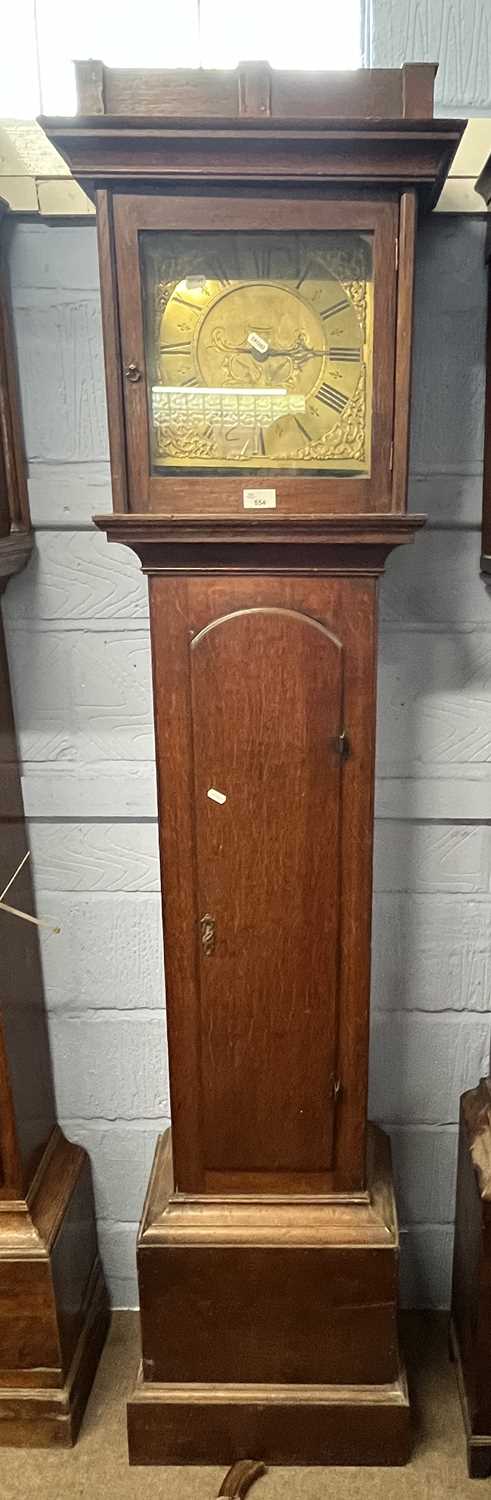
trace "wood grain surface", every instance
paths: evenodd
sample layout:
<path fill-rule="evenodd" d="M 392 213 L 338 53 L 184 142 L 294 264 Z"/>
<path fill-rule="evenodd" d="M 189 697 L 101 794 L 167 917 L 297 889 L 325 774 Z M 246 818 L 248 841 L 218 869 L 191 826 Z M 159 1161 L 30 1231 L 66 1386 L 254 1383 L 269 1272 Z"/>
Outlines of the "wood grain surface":
<path fill-rule="evenodd" d="M 407 1404 L 397 1348 L 398 1239 L 390 1167 L 384 1152 L 367 1153 L 367 1081 L 376 681 L 376 579 L 392 546 L 412 536 L 405 513 L 415 196 L 431 204 L 461 133 L 460 126 L 406 117 L 430 112 L 428 71 L 402 79 L 401 121 L 388 123 L 390 83 L 377 119 L 332 121 L 313 85 L 310 109 L 296 122 L 305 80 L 271 79 L 263 65 L 226 80 L 238 117 L 206 120 L 202 79 L 192 78 L 200 120 L 184 118 L 182 94 L 167 118 L 144 119 L 157 79 L 110 78 L 98 67 L 85 80 L 94 117 L 49 129 L 79 177 L 112 188 L 114 223 L 106 222 L 106 260 L 116 274 L 122 359 L 138 378 L 124 386 L 124 447 L 116 377 L 116 445 L 127 468 L 131 529 L 106 528 L 135 548 L 149 573 L 174 1145 L 173 1188 L 166 1206 L 156 1207 L 158 1164 L 150 1189 L 138 1251 L 145 1386 L 154 1386 L 138 1435 L 132 1427 L 138 1401 L 129 1405 L 132 1458 L 217 1456 L 226 1419 L 238 1459 L 252 1440 L 288 1462 L 305 1447 L 314 1461 L 340 1410 L 337 1450 L 355 1462 L 407 1456 Z M 373 232 L 375 300 L 373 466 L 369 482 L 278 480 L 280 526 L 244 528 L 240 490 L 228 479 L 166 481 L 150 473 L 140 283 L 139 240 L 146 229 L 271 228 L 356 227 Z M 189 1401 L 189 1382 L 227 1384 L 218 1421 L 206 1391 Z M 119 83 L 133 117 L 100 114 Z M 344 731 L 348 756 L 335 762 L 320 748 Z M 167 1242 L 168 1226 L 183 1211 L 187 1242 Z M 157 1401 L 155 1386 L 167 1379 L 183 1387 Z M 313 1384 L 337 1386 L 317 1403 Z M 117 359 L 115 324 L 110 328 L 109 359 Z M 205 1454 L 201 1437 L 206 1407 L 209 1439 Z M 237 1395 L 237 1379 L 254 1389 Z M 153 512 L 148 529 L 138 512 Z"/>
<path fill-rule="evenodd" d="M 203 1171 L 335 1171 L 351 1186 L 364 1183 L 372 843 L 375 585 L 370 580 L 237 578 L 179 581 L 152 578 L 150 592 L 161 821 L 170 1066 L 177 1182 L 186 1191 L 203 1185 Z M 198 923 L 208 911 L 217 921 L 216 953 L 204 958 Z M 342 767 L 334 741 L 345 728 L 351 750 Z M 339 1079 L 336 1151 L 331 1151 L 334 1091 Z M 228 795 L 221 808 L 206 795 L 215 786 Z"/>
<path fill-rule="evenodd" d="M 206 1164 L 209 1171 L 323 1171 L 332 1166 L 336 1081 L 339 929 L 341 768 L 339 737 L 343 729 L 343 650 L 340 641 L 314 618 L 286 608 L 249 606 L 213 621 L 194 637 L 190 653 L 195 787 L 198 911 L 212 914 L 217 937 L 209 957 L 202 947 L 200 967 L 201 1043 Z M 223 805 L 210 797 L 213 790 L 222 789 Z"/>
<path fill-rule="evenodd" d="M 387 1137 L 373 1127 L 369 1129 L 367 1193 L 296 1198 L 291 1194 L 233 1198 L 174 1194 L 170 1132 L 158 1144 L 137 1250 L 142 1324 L 142 1367 L 127 1409 L 130 1463 L 230 1462 L 252 1451 L 272 1462 L 405 1463 L 409 1450 L 409 1407 L 397 1336 L 397 1283 L 399 1244 Z"/>
<path fill-rule="evenodd" d="M 179 229 L 199 232 L 271 229 L 273 214 L 275 231 L 328 230 L 356 230 L 373 234 L 374 295 L 372 460 L 370 478 L 359 478 L 269 471 L 277 490 L 278 517 L 306 513 L 390 511 L 392 480 L 390 463 L 393 420 L 396 286 L 397 202 L 389 190 L 388 202 L 360 198 L 338 200 L 317 195 L 272 190 L 266 195 L 259 189 L 233 196 L 208 193 L 206 197 L 116 193 L 113 200 L 114 226 L 114 254 L 116 258 L 122 367 L 135 363 L 140 371 L 145 372 L 145 345 L 142 297 L 134 293 L 140 282 L 140 240 L 143 233 Z M 139 513 L 148 510 L 165 516 L 189 513 L 243 517 L 243 488 L 252 476 L 236 474 L 167 475 L 151 468 L 147 391 L 145 379 L 124 382 L 123 396 L 127 439 L 128 507 Z M 109 365 L 114 369 L 113 354 L 109 345 Z M 257 481 L 265 484 L 263 473 Z"/>
<path fill-rule="evenodd" d="M 360 118 L 432 117 L 433 108 L 433 86 L 436 69 L 434 64 L 410 64 L 398 69 L 367 69 L 345 72 L 309 72 L 307 77 L 297 72 L 272 69 L 267 63 L 243 62 L 234 70 L 181 69 L 177 70 L 107 68 L 98 60 L 75 62 L 78 115 L 121 114 L 212 117 L 260 117 L 266 115 L 290 119 L 296 116 L 318 117 L 351 115 Z"/>
<path fill-rule="evenodd" d="M 142 1324 L 143 1369 L 146 1381 L 284 1384 L 388 1384 L 398 1376 L 397 1285 L 399 1242 L 387 1137 L 370 1127 L 369 1134 L 367 1193 L 311 1197 L 243 1195 L 233 1200 L 226 1188 L 220 1197 L 175 1194 L 172 1189 L 172 1165 L 169 1133 L 157 1145 L 150 1191 L 142 1221 L 137 1250 Z"/>

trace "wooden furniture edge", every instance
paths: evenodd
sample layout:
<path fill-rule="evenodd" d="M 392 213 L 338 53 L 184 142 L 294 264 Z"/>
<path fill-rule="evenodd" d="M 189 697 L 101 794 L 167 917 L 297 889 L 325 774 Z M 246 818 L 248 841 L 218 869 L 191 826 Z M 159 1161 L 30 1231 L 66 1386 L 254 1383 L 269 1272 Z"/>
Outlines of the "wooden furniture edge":
<path fill-rule="evenodd" d="M 0 595 L 11 576 L 21 570 L 28 560 L 32 547 L 32 535 L 29 511 L 26 462 L 22 429 L 20 396 L 16 352 L 10 304 L 9 283 L 6 260 L 6 239 L 4 227 L 10 216 L 9 205 L 0 197 L 0 470 L 5 487 L 2 497 L 0 525 L 3 527 L 7 521 L 7 531 L 0 535 Z"/>
<path fill-rule="evenodd" d="M 395 512 L 405 514 L 409 458 L 412 369 L 412 338 L 417 215 L 417 203 L 415 191 L 405 191 L 401 196 L 399 212 L 398 268 L 396 324 L 396 379 L 394 397 L 392 497 L 392 505 Z"/>
<path fill-rule="evenodd" d="M 29 560 L 33 547 L 33 531 L 12 530 L 8 535 L 0 538 L 0 595 L 3 591 L 10 577 L 21 571 Z"/>
<path fill-rule="evenodd" d="M 473 1432 L 471 1411 L 461 1355 L 459 1339 L 455 1319 L 451 1313 L 449 1327 L 450 1354 L 455 1366 L 456 1378 L 464 1427 L 467 1455 L 468 1472 L 470 1478 L 487 1478 L 491 1473 L 491 1434 Z"/>
<path fill-rule="evenodd" d="M 423 208 L 430 211 L 437 201 L 461 139 L 467 121 L 459 119 L 352 119 L 316 118 L 284 119 L 192 119 L 151 116 L 97 115 L 64 118 L 40 117 L 39 123 L 91 198 L 97 187 L 150 181 L 171 186 L 174 181 L 196 180 L 196 167 L 185 165 L 186 146 L 200 142 L 200 181 L 209 183 L 232 182 L 252 185 L 259 180 L 269 183 L 341 187 L 361 185 L 375 192 L 394 186 L 416 190 Z M 291 153 L 288 168 L 281 164 L 276 148 L 283 138 Z M 358 145 L 358 161 L 347 174 L 347 147 L 353 153 Z M 251 147 L 261 147 L 261 170 L 251 155 Z"/>
<path fill-rule="evenodd" d="M 192 514 L 168 515 L 132 512 L 124 513 L 97 514 L 93 519 L 98 529 L 105 531 L 109 540 L 131 544 L 142 541 L 155 544 L 183 540 L 206 542 L 220 540 L 233 542 L 249 539 L 257 543 L 274 540 L 288 542 L 314 541 L 320 543 L 334 540 L 346 545 L 375 539 L 395 545 L 400 542 L 412 541 L 415 533 L 425 525 L 427 516 L 417 513 L 400 514 L 391 512 L 356 515 L 334 515 L 321 518 L 316 515 L 290 515 L 273 521 L 250 517 L 246 519 L 239 515 L 225 518 Z"/>
<path fill-rule="evenodd" d="M 482 1077 L 476 1088 L 466 1091 L 462 1096 L 461 1102 L 462 1116 L 465 1129 L 468 1149 L 476 1178 L 479 1195 L 482 1201 L 491 1203 L 491 1077 Z"/>
<path fill-rule="evenodd" d="M 89 1158 L 85 1148 L 67 1140 L 57 1123 L 52 1131 L 25 1199 L 1 1198 L 0 1203 L 0 1263 L 18 1253 L 25 1259 L 31 1257 L 48 1259 L 63 1222 L 66 1209 L 82 1173 L 89 1165 Z"/>
<path fill-rule="evenodd" d="M 108 418 L 111 481 L 114 510 L 125 512 L 128 508 L 127 466 L 121 457 L 126 454 L 122 365 L 120 338 L 119 308 L 115 262 L 112 196 L 106 189 L 99 189 L 96 193 L 96 222 L 101 290 L 101 310 L 105 356 L 104 361 Z"/>
<path fill-rule="evenodd" d="M 287 1465 L 364 1464 L 405 1465 L 411 1453 L 410 1412 L 405 1370 L 401 1361 L 397 1380 L 389 1385 L 353 1386 L 244 1385 L 168 1384 L 145 1380 L 141 1365 L 128 1406 L 129 1464 L 231 1463 L 251 1452 L 268 1452 L 268 1462 Z"/>
<path fill-rule="evenodd" d="M 61 1386 L 0 1387 L 0 1446 L 46 1448 L 72 1446 L 76 1440 L 109 1327 L 110 1315 L 106 1289 L 101 1263 L 97 1256 L 87 1289 L 83 1312 L 83 1323 L 65 1383 Z"/>
<path fill-rule="evenodd" d="M 82 1172 L 89 1163 L 88 1154 L 84 1147 L 67 1139 L 62 1132 L 59 1126 L 55 1126 L 55 1148 L 45 1154 L 48 1158 L 45 1171 L 38 1176 L 30 1204 L 30 1213 L 49 1253 L 62 1224 L 66 1205 L 72 1195 Z"/>
<path fill-rule="evenodd" d="M 136 137 L 158 136 L 164 133 L 177 136 L 183 133 L 201 135 L 203 131 L 220 136 L 226 133 L 241 135 L 302 134 L 346 139 L 364 134 L 374 138 L 387 136 L 414 139 L 429 137 L 461 140 L 467 121 L 459 117 L 438 117 L 407 119 L 400 116 L 391 118 L 355 116 L 349 117 L 330 115 L 321 116 L 271 117 L 267 119 L 220 116 L 180 116 L 129 113 L 123 114 L 116 113 L 104 115 L 81 114 L 65 116 L 40 115 L 37 120 L 46 134 L 74 140 L 85 134 L 103 138 L 128 137 L 133 131 Z"/>
<path fill-rule="evenodd" d="M 149 72 L 164 94 L 173 81 L 182 82 L 191 74 L 201 86 L 203 99 L 210 84 L 232 85 L 235 90 L 235 111 L 231 112 L 230 118 L 265 117 L 272 115 L 272 84 L 279 74 L 280 84 L 295 77 L 295 73 L 288 69 L 275 70 L 267 60 L 241 60 L 234 69 L 202 68 L 153 69 L 136 71 L 126 68 L 107 68 L 101 58 L 75 60 L 75 72 L 78 114 L 99 115 L 106 114 L 106 94 L 109 87 L 127 86 L 129 81 L 141 91 L 145 89 L 145 74 Z M 380 94 L 387 82 L 398 85 L 403 118 L 432 118 L 434 83 L 438 65 L 434 63 L 404 62 L 400 68 L 365 68 L 338 71 L 318 70 L 314 71 L 314 83 L 318 88 L 319 78 L 327 95 L 331 84 L 338 94 L 341 85 L 347 109 L 351 99 L 358 97 L 361 86 L 370 105 L 371 94 L 376 94 L 367 113 L 380 115 Z"/>
<path fill-rule="evenodd" d="M 220 1383 L 185 1383 L 144 1382 L 140 1366 L 137 1384 L 140 1388 L 140 1399 L 144 1401 L 151 1400 L 154 1392 L 172 1402 L 203 1400 L 208 1404 L 234 1402 L 242 1403 L 250 1400 L 280 1402 L 293 1405 L 310 1403 L 316 1401 L 327 1404 L 331 1402 L 341 1406 L 348 1398 L 362 1405 L 382 1402 L 394 1405 L 406 1405 L 407 1387 L 405 1376 L 402 1372 L 398 1380 L 387 1384 L 371 1385 L 359 1385 L 351 1387 L 325 1384 L 321 1385 L 278 1384 L 274 1385 L 241 1383 L 220 1386 Z"/>
<path fill-rule="evenodd" d="M 393 1251 L 399 1249 L 399 1234 L 391 1167 L 390 1140 L 379 1127 L 368 1124 L 367 1193 L 309 1195 L 253 1194 L 178 1194 L 173 1189 L 172 1151 L 170 1128 L 158 1139 L 138 1236 L 138 1249 L 186 1245 L 263 1246 L 280 1242 L 291 1247 L 346 1247 L 355 1251 L 358 1245 Z"/>
<path fill-rule="evenodd" d="M 475 190 L 483 199 L 488 208 L 491 202 L 491 157 L 490 155 L 475 183 Z"/>
<path fill-rule="evenodd" d="M 150 574 L 210 575 L 214 573 L 280 573 L 286 569 L 295 574 L 317 575 L 342 573 L 349 575 L 377 576 L 382 573 L 388 556 L 395 547 L 412 542 L 416 533 L 425 523 L 426 516 L 387 514 L 383 515 L 332 517 L 319 521 L 318 517 L 287 518 L 277 522 L 244 522 L 240 515 L 229 519 L 198 517 L 166 518 L 156 514 L 114 513 L 108 516 L 95 516 L 94 523 L 106 533 L 108 541 L 127 544 L 139 557 L 143 571 Z"/>

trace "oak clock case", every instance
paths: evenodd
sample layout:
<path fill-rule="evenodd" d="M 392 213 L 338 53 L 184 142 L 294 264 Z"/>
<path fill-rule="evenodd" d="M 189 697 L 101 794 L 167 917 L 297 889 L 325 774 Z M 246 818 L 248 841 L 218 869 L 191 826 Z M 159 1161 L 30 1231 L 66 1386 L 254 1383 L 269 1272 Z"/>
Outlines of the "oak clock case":
<path fill-rule="evenodd" d="M 279 1463 L 403 1463 L 409 1453 L 409 1406 L 397 1326 L 399 1239 L 388 1140 L 367 1118 L 376 669 L 376 585 L 391 549 L 412 540 L 424 518 L 406 514 L 413 264 L 417 205 L 432 207 L 460 137 L 463 123 L 432 120 L 433 67 L 345 75 L 295 75 L 245 63 L 234 73 L 120 73 L 93 62 L 78 65 L 80 119 L 47 122 L 48 134 L 96 199 L 115 513 L 96 520 L 110 539 L 132 546 L 148 575 L 158 776 L 172 1128 L 158 1144 L 138 1239 L 142 1361 L 127 1413 L 131 1463 L 231 1462 L 252 1456 Z"/>
<path fill-rule="evenodd" d="M 450 1347 L 455 1363 L 466 1440 L 469 1477 L 484 1478 L 491 1476 L 491 1390 L 489 1377 L 491 1345 L 491 1077 L 486 1077 L 460 1097 L 450 1333 Z M 485 255 L 488 291 L 487 302 L 486 374 L 481 567 L 484 581 L 488 588 L 491 575 L 491 239 L 489 217 L 491 201 L 491 161 L 489 157 L 476 183 L 476 191 L 481 194 L 488 210 Z"/>

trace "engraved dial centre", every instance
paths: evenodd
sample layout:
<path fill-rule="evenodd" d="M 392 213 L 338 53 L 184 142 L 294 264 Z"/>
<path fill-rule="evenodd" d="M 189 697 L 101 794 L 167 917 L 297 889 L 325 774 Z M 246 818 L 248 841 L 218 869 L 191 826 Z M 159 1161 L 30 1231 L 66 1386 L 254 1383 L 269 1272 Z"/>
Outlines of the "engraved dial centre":
<path fill-rule="evenodd" d="M 272 283 L 251 281 L 232 287 L 216 298 L 201 320 L 196 339 L 196 362 L 204 385 L 264 388 L 284 386 L 287 391 L 308 397 L 320 382 L 323 362 L 328 353 L 321 321 L 313 309 L 298 295 L 287 287 Z"/>

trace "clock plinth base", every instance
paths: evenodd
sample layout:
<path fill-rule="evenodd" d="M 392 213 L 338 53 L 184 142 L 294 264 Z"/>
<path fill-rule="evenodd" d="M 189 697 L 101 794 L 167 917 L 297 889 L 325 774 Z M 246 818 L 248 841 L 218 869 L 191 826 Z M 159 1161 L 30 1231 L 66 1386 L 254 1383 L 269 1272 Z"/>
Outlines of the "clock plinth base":
<path fill-rule="evenodd" d="M 389 1386 L 349 1387 L 274 1385 L 240 1385 L 219 1388 L 215 1385 L 155 1385 L 139 1376 L 128 1410 L 129 1455 L 131 1464 L 177 1465 L 188 1464 L 230 1465 L 253 1454 L 271 1465 L 403 1465 L 409 1458 L 409 1405 L 403 1370 L 398 1381 Z"/>
<path fill-rule="evenodd" d="M 0 1203 L 0 1447 L 71 1447 L 76 1440 L 109 1325 L 109 1306 L 101 1264 L 98 1257 L 90 1166 L 85 1150 L 67 1141 L 56 1127 L 46 1149 L 27 1200 L 5 1200 Z"/>
<path fill-rule="evenodd" d="M 470 1478 L 491 1478 L 491 1432 L 484 1432 L 476 1431 L 473 1413 L 473 1404 L 466 1383 L 459 1344 L 458 1336 L 452 1317 L 450 1323 L 450 1355 L 455 1364 L 457 1380 L 465 1431 L 468 1473 Z"/>
<path fill-rule="evenodd" d="M 327 1197 L 188 1197 L 173 1193 L 170 1132 L 158 1144 L 138 1245 L 142 1346 L 142 1366 L 128 1408 L 129 1457 L 132 1464 L 227 1463 L 252 1456 L 277 1464 L 402 1464 L 409 1456 L 409 1404 L 398 1344 L 397 1301 L 399 1247 L 388 1141 L 381 1131 L 369 1128 L 368 1192 Z"/>

